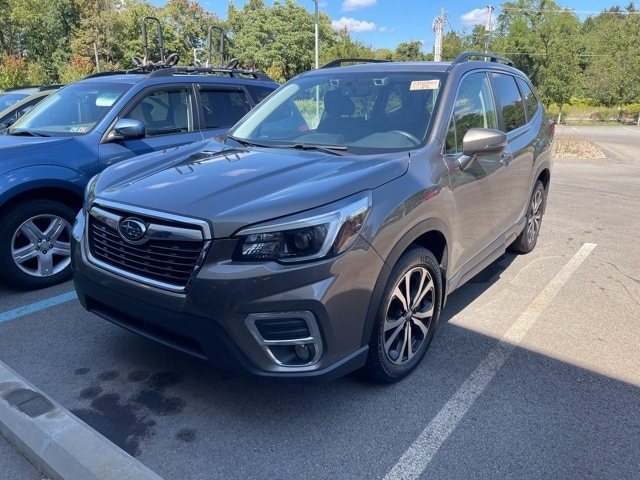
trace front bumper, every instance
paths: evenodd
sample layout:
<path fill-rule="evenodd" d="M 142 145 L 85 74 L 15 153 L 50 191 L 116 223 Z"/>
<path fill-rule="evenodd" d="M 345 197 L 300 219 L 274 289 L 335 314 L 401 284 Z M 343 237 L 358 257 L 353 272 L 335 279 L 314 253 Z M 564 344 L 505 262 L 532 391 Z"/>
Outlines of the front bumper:
<path fill-rule="evenodd" d="M 346 253 L 334 259 L 304 265 L 254 264 L 237 264 L 228 260 L 234 241 L 220 240 L 214 242 L 190 289 L 186 293 L 172 292 L 123 277 L 89 261 L 85 244 L 75 239 L 72 246 L 72 261 L 75 285 L 80 302 L 87 310 L 129 330 L 191 355 L 207 360 L 219 368 L 233 372 L 303 382 L 320 382 L 335 379 L 363 366 L 367 356 L 367 342 L 362 339 L 372 291 L 383 264 L 376 252 L 361 239 Z M 256 334 L 255 319 L 277 319 L 303 316 L 310 326 L 312 352 L 309 363 L 287 361 L 294 353 L 294 344 L 304 341 L 276 340 L 276 348 Z"/>

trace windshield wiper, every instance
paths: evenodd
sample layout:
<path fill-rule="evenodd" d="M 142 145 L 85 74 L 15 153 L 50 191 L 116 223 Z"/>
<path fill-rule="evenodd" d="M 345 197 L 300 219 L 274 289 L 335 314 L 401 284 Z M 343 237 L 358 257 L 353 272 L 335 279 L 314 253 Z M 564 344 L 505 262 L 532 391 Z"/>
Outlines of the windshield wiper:
<path fill-rule="evenodd" d="M 283 148 L 303 150 L 315 150 L 340 156 L 343 151 L 347 151 L 347 147 L 342 145 L 321 145 L 300 143 L 290 144 L 265 144 L 253 143 L 246 140 L 235 137 L 231 135 L 227 135 L 227 137 L 239 143 L 244 146 L 251 147 L 276 148 Z"/>
<path fill-rule="evenodd" d="M 15 131 L 10 133 L 10 135 L 19 136 L 27 136 L 46 137 L 50 137 L 50 135 L 49 134 L 32 131 L 25 130 L 21 130 L 19 131 Z"/>
<path fill-rule="evenodd" d="M 285 147 L 303 150 L 316 150 L 340 156 L 341 152 L 347 152 L 347 147 L 342 145 L 322 145 L 310 144 L 299 143 L 291 145 L 286 145 L 282 146 Z"/>
<path fill-rule="evenodd" d="M 264 147 L 267 145 L 262 145 L 250 142 L 244 139 L 238 138 L 234 136 L 230 135 L 227 135 L 227 138 L 229 138 L 244 146 L 251 147 Z"/>

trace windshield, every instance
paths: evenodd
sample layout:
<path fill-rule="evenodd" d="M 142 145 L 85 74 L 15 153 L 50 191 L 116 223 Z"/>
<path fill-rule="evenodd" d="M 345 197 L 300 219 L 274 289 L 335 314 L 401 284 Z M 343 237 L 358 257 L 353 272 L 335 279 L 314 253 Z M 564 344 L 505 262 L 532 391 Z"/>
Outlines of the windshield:
<path fill-rule="evenodd" d="M 295 78 L 283 86 L 230 131 L 230 137 L 244 144 L 298 148 L 312 148 L 317 145 L 323 148 L 341 147 L 350 153 L 367 154 L 412 149 L 424 142 L 429 132 L 431 116 L 435 109 L 442 85 L 441 78 L 437 74 L 412 72 L 338 72 L 329 70 L 324 74 L 315 72 Z"/>
<path fill-rule="evenodd" d="M 120 96 L 132 86 L 127 84 L 101 83 L 78 83 L 69 85 L 50 95 L 17 121 L 9 130 L 10 135 L 29 134 L 49 136 L 72 136 L 84 134 L 92 130 L 96 124 L 101 120 L 112 107 Z"/>
<path fill-rule="evenodd" d="M 0 93 L 0 112 L 8 108 L 14 104 L 32 94 L 36 90 L 23 90 L 23 91 L 8 93 Z"/>

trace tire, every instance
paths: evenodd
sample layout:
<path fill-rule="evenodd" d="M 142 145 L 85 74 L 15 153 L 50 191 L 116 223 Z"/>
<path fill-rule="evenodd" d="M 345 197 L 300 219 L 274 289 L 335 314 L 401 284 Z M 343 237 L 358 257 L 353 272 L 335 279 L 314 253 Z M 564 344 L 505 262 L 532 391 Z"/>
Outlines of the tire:
<path fill-rule="evenodd" d="M 546 205 L 546 194 L 544 186 L 541 181 L 537 180 L 535 185 L 528 205 L 525 228 L 516 239 L 509 247 L 511 251 L 525 254 L 531 252 L 536 246 L 541 226 L 542 219 Z"/>
<path fill-rule="evenodd" d="M 414 370 L 425 355 L 436 329 L 441 309 L 442 289 L 442 281 L 438 262 L 430 251 L 414 244 L 401 256 L 391 273 L 378 309 L 376 321 L 370 342 L 367 363 L 364 368 L 367 375 L 374 380 L 387 383 L 391 383 L 401 380 Z"/>
<path fill-rule="evenodd" d="M 39 199 L 17 204 L 7 211 L 2 221 L 2 229 L 0 233 L 0 276 L 9 283 L 21 289 L 37 289 L 51 286 L 71 278 L 71 258 L 70 243 L 75 212 L 69 206 L 55 201 Z"/>

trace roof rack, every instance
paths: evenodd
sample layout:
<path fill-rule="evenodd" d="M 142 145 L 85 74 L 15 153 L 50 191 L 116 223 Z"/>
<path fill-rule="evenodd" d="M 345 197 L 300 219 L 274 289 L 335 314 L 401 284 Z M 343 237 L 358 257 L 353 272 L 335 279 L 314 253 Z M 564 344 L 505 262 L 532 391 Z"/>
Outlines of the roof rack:
<path fill-rule="evenodd" d="M 179 60 L 179 56 L 177 53 L 173 53 L 165 57 L 163 43 L 162 27 L 158 18 L 150 16 L 145 16 L 142 21 L 143 58 L 133 56 L 132 61 L 136 67 L 150 71 L 162 68 L 167 68 L 172 67 L 177 64 Z M 157 34 L 159 53 L 159 60 L 154 62 L 149 59 L 148 44 L 146 25 L 148 21 L 153 21 L 157 23 Z"/>
<path fill-rule="evenodd" d="M 273 81 L 272 78 L 264 73 L 248 69 L 242 69 L 234 68 L 238 61 L 234 59 L 227 66 L 215 67 L 193 67 L 185 66 L 173 67 L 171 70 L 176 74 L 201 75 L 211 75 L 228 76 L 234 78 L 251 78 L 259 80 Z M 156 73 L 155 75 L 160 75 L 160 73 Z"/>
<path fill-rule="evenodd" d="M 219 29 L 221 33 L 220 43 L 221 53 L 220 60 L 223 61 L 223 51 L 224 31 L 219 27 L 211 26 L 208 31 L 208 42 L 209 57 L 205 64 L 197 59 L 194 52 L 194 60 L 195 66 L 176 66 L 180 57 L 175 53 L 165 57 L 163 47 L 162 27 L 157 17 L 145 16 L 142 21 L 142 30 L 144 57 L 132 57 L 135 68 L 125 70 L 98 72 L 84 78 L 93 78 L 127 74 L 143 74 L 149 77 L 153 77 L 177 75 L 210 75 L 227 76 L 233 78 L 244 78 L 269 81 L 273 81 L 268 75 L 248 69 L 237 69 L 238 60 L 233 57 L 227 64 L 215 67 L 211 67 L 211 29 Z M 157 31 L 160 60 L 155 62 L 149 60 L 146 24 L 149 20 L 157 23 Z"/>
<path fill-rule="evenodd" d="M 205 50 L 201 48 L 197 49 L 194 49 L 194 54 L 193 63 L 195 67 L 211 67 L 212 65 L 211 59 L 213 42 L 212 41 L 212 30 L 215 29 L 220 32 L 219 48 L 220 62 L 219 64 L 222 68 L 224 60 L 224 47 L 225 31 L 219 26 L 212 25 L 208 28 L 207 37 L 207 53 L 208 51 L 207 60 L 204 62 L 197 58 L 197 51 L 201 51 Z"/>
<path fill-rule="evenodd" d="M 375 59 L 348 58 L 341 59 L 337 59 L 329 62 L 320 67 L 322 69 L 326 68 L 330 68 L 343 65 L 349 63 L 382 63 L 389 62 L 389 60 Z"/>
<path fill-rule="evenodd" d="M 515 67 L 515 63 L 512 61 L 504 57 L 489 53 L 467 51 L 461 53 L 453 60 L 452 64 L 456 64 L 465 62 L 471 60 L 471 57 L 479 57 L 487 61 L 498 63 L 502 63 L 511 67 Z"/>
<path fill-rule="evenodd" d="M 240 69 L 224 67 L 202 67 L 179 66 L 175 67 L 158 68 L 151 70 L 144 68 L 138 68 L 126 70 L 114 71 L 107 71 L 92 74 L 84 78 L 92 78 L 131 74 L 143 74 L 150 78 L 177 75 L 214 75 L 233 78 L 245 78 L 268 81 L 273 81 L 273 79 L 264 73 L 246 69 Z"/>

